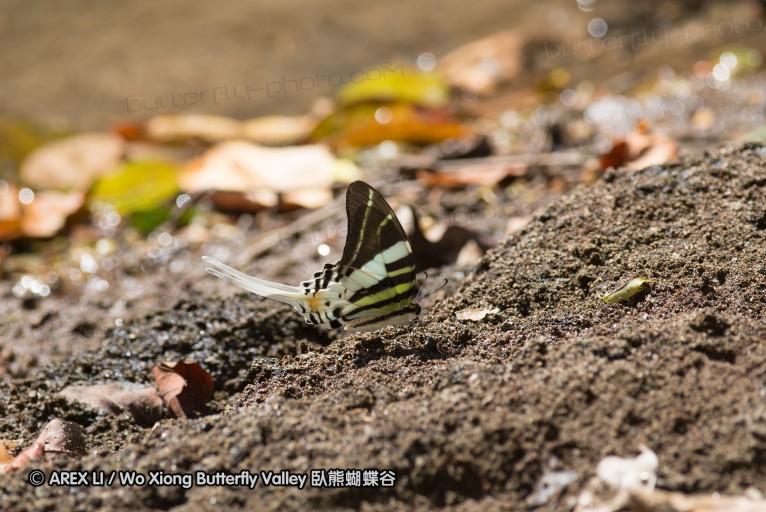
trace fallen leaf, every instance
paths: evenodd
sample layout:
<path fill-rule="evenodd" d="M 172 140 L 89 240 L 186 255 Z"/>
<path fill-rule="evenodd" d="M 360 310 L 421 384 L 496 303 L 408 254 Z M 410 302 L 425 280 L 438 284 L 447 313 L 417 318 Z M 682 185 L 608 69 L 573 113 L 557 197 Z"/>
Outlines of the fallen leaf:
<path fill-rule="evenodd" d="M 0 161 L 7 162 L 11 169 L 18 168 L 30 153 L 48 143 L 67 135 L 60 127 L 48 125 L 34 124 L 26 120 L 4 117 L 0 121 Z"/>
<path fill-rule="evenodd" d="M 324 141 L 334 147 L 361 147 L 380 143 L 384 141 L 398 141 L 419 144 L 429 144 L 453 138 L 467 137 L 471 131 L 459 123 L 446 108 L 427 108 L 406 104 L 385 103 L 381 104 L 372 104 L 364 103 L 342 108 L 334 112 L 320 122 L 312 134 L 311 140 Z"/>
<path fill-rule="evenodd" d="M 523 68 L 523 52 L 524 38 L 517 33 L 510 31 L 503 31 L 464 45 L 451 52 L 440 60 L 438 68 L 446 77 L 450 84 L 473 94 L 486 96 L 494 93 L 500 84 L 511 80 L 518 76 Z"/>
<path fill-rule="evenodd" d="M 86 447 L 82 428 L 79 424 L 61 419 L 57 418 L 49 422 L 43 430 L 36 442 L 44 444 L 44 450 L 47 458 L 51 455 L 81 456 L 86 454 Z"/>
<path fill-rule="evenodd" d="M 11 462 L 2 468 L 2 473 L 9 473 L 9 472 L 21 469 L 30 461 L 42 459 L 45 456 L 44 443 L 36 442 L 24 449 L 20 454 L 13 458 Z"/>
<path fill-rule="evenodd" d="M 183 115 L 163 115 L 154 117 L 147 121 L 142 131 L 148 139 L 159 142 L 183 142 L 193 138 L 197 138 L 210 142 L 218 142 L 241 138 L 243 134 L 243 127 L 241 121 L 222 116 L 194 114 L 187 114 Z"/>
<path fill-rule="evenodd" d="M 601 156 L 599 160 L 599 165 L 602 170 L 612 167 L 616 168 L 622 166 L 633 170 L 637 170 L 675 160 L 678 155 L 678 142 L 660 133 L 652 132 L 646 122 L 641 121 L 634 132 L 628 135 L 625 139 L 613 141 L 613 146 L 609 153 Z"/>
<path fill-rule="evenodd" d="M 242 137 L 257 144 L 274 145 L 287 145 L 300 143 L 308 139 L 316 125 L 318 121 L 312 116 L 265 116 L 243 122 L 242 129 Z"/>
<path fill-rule="evenodd" d="M 44 428 L 34 443 L 26 448 L 2 469 L 2 473 L 6 473 L 24 468 L 30 461 L 41 459 L 50 460 L 56 458 L 81 456 L 86 454 L 86 447 L 82 427 L 75 423 L 57 418 L 50 421 Z"/>
<path fill-rule="evenodd" d="M 69 386 L 57 393 L 66 399 L 81 402 L 108 414 L 117 415 L 126 412 L 130 413 L 138 424 L 144 426 L 151 426 L 161 418 L 163 403 L 155 387 L 129 382 L 114 382 L 85 386 Z"/>
<path fill-rule="evenodd" d="M 206 404 L 212 396 L 214 385 L 211 375 L 197 363 L 171 362 L 164 362 L 152 369 L 152 373 L 156 381 L 160 396 L 164 402 L 177 417 L 186 418 L 195 413 L 204 411 Z"/>
<path fill-rule="evenodd" d="M 417 179 L 427 187 L 463 187 L 469 185 L 490 186 L 495 185 L 508 176 L 524 176 L 527 172 L 527 166 L 523 165 L 493 164 L 487 164 L 483 165 L 472 165 L 449 171 L 450 172 L 438 171 L 434 172 L 422 170 L 416 172 Z"/>
<path fill-rule="evenodd" d="M 97 209 L 107 205 L 123 216 L 133 212 L 150 210 L 164 203 L 178 193 L 178 187 L 176 180 L 176 168 L 172 165 L 160 162 L 140 162 L 126 163 L 114 172 L 98 180 L 91 191 L 89 200 L 93 208 Z"/>
<path fill-rule="evenodd" d="M 484 255 L 485 251 L 474 239 L 469 239 L 459 252 L 455 262 L 459 266 L 475 265 Z"/>
<path fill-rule="evenodd" d="M 188 193 L 196 193 L 205 191 L 238 192 L 253 207 L 272 207 L 277 205 L 282 194 L 288 195 L 299 206 L 314 208 L 325 204 L 332 199 L 331 188 L 336 160 L 327 147 L 322 145 L 312 145 L 281 148 L 268 148 L 242 141 L 232 141 L 223 143 L 209 150 L 199 158 L 187 164 L 179 179 L 182 189 Z M 230 208 L 234 203 L 228 202 Z M 309 196 L 301 195 L 309 192 Z"/>
<path fill-rule="evenodd" d="M 597 477 L 591 478 L 579 494 L 573 512 L 760 512 L 766 509 L 766 500 L 755 490 L 748 495 L 730 496 L 706 493 L 702 494 L 687 494 L 654 488 L 657 478 L 656 474 L 659 464 L 656 454 L 647 448 L 642 446 L 642 453 L 634 458 L 606 457 L 597 466 Z"/>
<path fill-rule="evenodd" d="M 442 76 L 434 73 L 425 73 L 406 68 L 401 65 L 391 65 L 372 69 L 364 72 L 365 79 L 350 83 L 339 90 L 336 95 L 339 104 L 343 106 L 369 102 L 403 103 L 420 105 L 430 107 L 442 107 L 448 104 L 449 98 L 449 87 Z"/>
<path fill-rule="evenodd" d="M 129 217 L 131 225 L 146 235 L 168 219 L 173 209 L 173 201 L 179 190 L 176 180 L 176 166 L 167 163 L 147 161 L 126 163 L 114 173 L 99 179 L 92 188 L 89 199 L 90 209 L 96 211 L 107 209 L 113 210 L 121 215 Z"/>
<path fill-rule="evenodd" d="M 7 186 L 4 191 L 0 189 L 0 240 L 12 240 L 25 236 L 33 238 L 46 238 L 55 235 L 65 224 L 68 217 L 79 210 L 84 205 L 84 194 L 78 191 L 64 192 L 50 190 L 35 193 L 30 191 L 33 198 L 30 203 L 22 204 L 19 200 L 19 189 L 14 186 Z"/>
<path fill-rule="evenodd" d="M 0 439 L 0 465 L 8 464 L 12 461 L 13 457 L 8 450 L 4 442 Z"/>
<path fill-rule="evenodd" d="M 600 298 L 603 302 L 612 303 L 628 303 L 643 296 L 649 290 L 650 282 L 647 278 L 639 277 L 631 280 L 614 292 Z"/>
<path fill-rule="evenodd" d="M 22 236 L 22 219 L 21 204 L 18 199 L 19 188 L 11 185 L 0 187 L 0 241 L 12 240 Z"/>
<path fill-rule="evenodd" d="M 24 235 L 35 238 L 45 238 L 53 236 L 63 228 L 68 217 L 78 211 L 84 205 L 85 199 L 84 193 L 80 191 L 64 192 L 52 190 L 36 192 L 34 198 L 29 204 L 22 205 L 22 215 L 21 226 Z"/>
<path fill-rule="evenodd" d="M 712 128 L 715 121 L 715 111 L 708 107 L 704 107 L 695 111 L 692 116 L 690 124 L 691 124 L 692 128 L 698 132 L 707 132 Z"/>
<path fill-rule="evenodd" d="M 455 313 L 457 320 L 479 321 L 483 320 L 487 316 L 491 314 L 499 313 L 499 308 L 494 307 L 492 308 L 481 308 L 475 307 L 473 308 L 467 308 L 462 310 Z"/>
<path fill-rule="evenodd" d="M 99 133 L 86 133 L 59 140 L 36 149 L 23 161 L 20 171 L 20 177 L 23 183 L 42 189 L 54 189 L 86 191 L 97 178 L 106 174 L 117 167 L 123 154 L 125 142 L 119 136 Z"/>

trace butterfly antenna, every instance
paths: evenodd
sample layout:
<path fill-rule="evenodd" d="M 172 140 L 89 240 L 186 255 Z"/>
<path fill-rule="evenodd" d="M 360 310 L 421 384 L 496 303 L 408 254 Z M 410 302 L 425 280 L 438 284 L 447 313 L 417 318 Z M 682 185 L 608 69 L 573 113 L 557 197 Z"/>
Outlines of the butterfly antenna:
<path fill-rule="evenodd" d="M 424 271 L 425 277 L 425 279 L 422 285 L 419 287 L 418 292 L 414 301 L 413 302 L 417 304 L 421 299 L 421 296 L 429 277 L 428 273 Z"/>
<path fill-rule="evenodd" d="M 436 293 L 446 286 L 448 282 L 448 279 L 444 278 L 443 277 L 444 281 L 437 289 L 422 298 L 424 299 Z"/>
<path fill-rule="evenodd" d="M 425 285 L 429 276 L 424 272 L 426 275 L 426 279 L 423 285 L 420 289 L 416 298 L 415 303 L 417 303 L 433 295 L 442 289 L 448 283 L 448 279 L 444 278 L 444 282 L 435 290 L 427 294 L 428 295 L 421 296 L 422 292 L 425 288 Z"/>

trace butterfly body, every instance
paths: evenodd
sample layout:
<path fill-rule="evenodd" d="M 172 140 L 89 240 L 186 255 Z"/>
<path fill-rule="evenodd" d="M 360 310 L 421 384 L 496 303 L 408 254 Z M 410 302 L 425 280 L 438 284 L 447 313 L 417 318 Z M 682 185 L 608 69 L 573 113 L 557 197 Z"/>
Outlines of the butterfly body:
<path fill-rule="evenodd" d="M 406 323 L 414 319 L 420 312 L 420 306 L 411 302 L 416 294 L 415 277 L 415 262 L 409 242 L 393 210 L 378 192 L 366 183 L 357 180 L 349 186 L 346 198 L 348 222 L 348 235 L 342 258 L 335 264 L 326 264 L 308 280 L 295 287 L 267 281 L 244 274 L 212 258 L 202 258 L 215 267 L 206 270 L 258 295 L 288 304 L 304 315 L 306 322 L 312 324 L 326 324 L 334 328 L 344 326 L 348 329 L 360 331 L 376 330 L 386 325 Z"/>

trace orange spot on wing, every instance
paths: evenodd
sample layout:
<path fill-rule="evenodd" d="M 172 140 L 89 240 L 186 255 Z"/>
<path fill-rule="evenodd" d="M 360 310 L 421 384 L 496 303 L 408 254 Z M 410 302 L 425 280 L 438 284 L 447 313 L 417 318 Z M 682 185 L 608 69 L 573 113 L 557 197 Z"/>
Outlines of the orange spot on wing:
<path fill-rule="evenodd" d="M 320 311 L 323 307 L 322 302 L 321 300 L 315 297 L 312 297 L 308 299 L 308 304 L 309 308 L 312 312 L 316 312 Z"/>

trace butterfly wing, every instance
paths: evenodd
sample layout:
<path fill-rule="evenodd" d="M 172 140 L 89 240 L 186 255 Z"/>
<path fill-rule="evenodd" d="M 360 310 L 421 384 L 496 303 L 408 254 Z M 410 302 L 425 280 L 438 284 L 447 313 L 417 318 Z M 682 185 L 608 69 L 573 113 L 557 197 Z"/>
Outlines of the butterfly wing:
<path fill-rule="evenodd" d="M 415 261 L 405 232 L 391 207 L 375 189 L 363 182 L 357 181 L 350 185 L 347 192 L 348 235 L 341 260 L 337 265 L 341 284 L 353 292 L 347 297 L 351 304 L 343 314 L 349 319 L 398 311 L 410 304 L 416 292 L 415 281 Z"/>
<path fill-rule="evenodd" d="M 371 330 L 410 319 L 419 312 L 419 308 L 411 303 L 416 292 L 415 281 L 415 261 L 405 232 L 392 209 L 381 195 L 368 184 L 358 181 L 351 184 L 347 190 L 346 203 L 348 222 L 348 233 L 342 257 L 335 265 L 327 264 L 310 279 L 295 287 L 270 282 L 243 274 L 209 257 L 203 258 L 214 267 L 208 271 L 256 294 L 289 304 L 303 314 L 309 324 L 328 324 L 332 327 L 358 326 L 360 330 Z"/>

